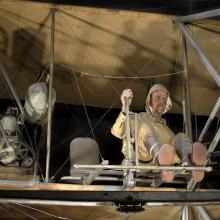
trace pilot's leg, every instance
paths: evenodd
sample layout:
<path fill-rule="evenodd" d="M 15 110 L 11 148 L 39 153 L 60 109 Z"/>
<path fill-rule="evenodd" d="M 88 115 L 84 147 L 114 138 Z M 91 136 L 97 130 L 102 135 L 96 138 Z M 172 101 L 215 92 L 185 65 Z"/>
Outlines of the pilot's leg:
<path fill-rule="evenodd" d="M 185 166 L 191 166 L 193 165 L 200 166 L 204 165 L 207 159 L 207 151 L 204 145 L 198 142 L 196 142 L 193 144 L 189 139 L 186 134 L 182 133 L 180 133 L 176 135 L 174 139 L 175 144 L 175 148 L 182 161 L 182 165 Z M 204 171 L 192 171 L 192 178 L 197 182 L 201 182 L 204 177 Z"/>
<path fill-rule="evenodd" d="M 163 166 L 169 166 L 172 164 L 174 156 L 174 148 L 171 146 L 167 144 L 161 144 L 157 137 L 154 135 L 151 129 L 147 124 L 143 124 L 140 129 L 140 136 L 141 134 L 144 138 L 143 141 L 145 146 L 147 150 L 150 154 L 156 164 Z M 162 177 L 164 182 L 172 182 L 174 177 L 174 172 L 172 171 L 163 171 L 162 173 Z"/>

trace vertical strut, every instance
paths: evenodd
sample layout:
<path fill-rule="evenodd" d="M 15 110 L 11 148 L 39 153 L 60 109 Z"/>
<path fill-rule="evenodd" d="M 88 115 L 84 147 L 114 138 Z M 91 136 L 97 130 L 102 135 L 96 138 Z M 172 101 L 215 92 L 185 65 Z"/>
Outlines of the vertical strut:
<path fill-rule="evenodd" d="M 52 115 L 52 105 L 53 87 L 53 81 L 54 63 L 54 44 L 55 26 L 55 8 L 52 8 L 51 11 L 51 16 L 52 14 L 51 21 L 51 36 L 50 55 L 50 67 L 49 82 L 48 109 L 48 115 L 47 134 L 47 147 L 46 166 L 46 176 L 45 181 L 48 182 L 49 182 L 49 178 L 50 160 L 51 142 L 51 133 Z"/>
<path fill-rule="evenodd" d="M 184 101 L 185 105 L 182 107 L 184 107 L 185 119 L 185 131 L 188 137 L 192 140 L 192 132 L 191 115 L 190 97 L 189 88 L 188 70 L 188 61 L 187 50 L 186 41 L 183 35 L 182 35 L 183 53 L 183 57 L 184 75 L 183 73 L 184 81 Z"/>

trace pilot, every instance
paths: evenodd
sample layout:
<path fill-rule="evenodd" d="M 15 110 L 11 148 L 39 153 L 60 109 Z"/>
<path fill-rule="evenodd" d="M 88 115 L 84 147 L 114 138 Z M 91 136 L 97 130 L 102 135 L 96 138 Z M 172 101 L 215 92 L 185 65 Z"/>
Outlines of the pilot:
<path fill-rule="evenodd" d="M 168 166 L 176 164 L 180 164 L 183 166 L 200 166 L 204 165 L 207 159 L 207 151 L 205 146 L 198 142 L 192 143 L 185 133 L 174 134 L 171 129 L 167 126 L 166 122 L 161 116 L 171 109 L 172 105 L 169 93 L 167 89 L 163 85 L 155 84 L 149 91 L 145 103 L 145 112 L 138 113 L 137 121 L 138 125 L 138 155 L 140 164 L 153 162 L 155 165 Z M 131 89 L 125 89 L 121 95 L 122 109 L 111 130 L 112 134 L 117 137 L 124 140 L 123 143 L 122 152 L 126 159 L 127 153 L 127 148 L 125 138 L 125 97 L 127 97 L 129 105 L 131 104 L 133 96 Z M 174 171 L 162 171 L 161 175 L 163 182 L 172 182 L 175 174 Z M 134 126 L 135 124 L 134 113 L 130 112 L 131 144 L 134 144 L 135 131 Z M 192 171 L 192 177 L 196 182 L 200 182 L 204 177 L 204 171 Z M 134 151 L 132 146 L 132 159 L 134 159 Z"/>

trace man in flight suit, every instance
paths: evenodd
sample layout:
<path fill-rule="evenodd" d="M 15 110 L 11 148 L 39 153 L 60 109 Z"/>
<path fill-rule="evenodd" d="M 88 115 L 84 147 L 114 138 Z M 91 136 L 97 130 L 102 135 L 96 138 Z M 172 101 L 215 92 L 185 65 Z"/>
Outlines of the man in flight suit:
<path fill-rule="evenodd" d="M 138 151 L 139 161 L 144 163 L 151 162 L 163 166 L 169 166 L 175 164 L 180 164 L 183 166 L 192 166 L 190 165 L 200 166 L 204 165 L 207 159 L 207 152 L 205 146 L 198 142 L 192 143 L 186 135 L 187 134 L 181 133 L 175 135 L 167 125 L 165 120 L 161 116 L 172 108 L 172 104 L 168 90 L 163 86 L 159 84 L 155 84 L 149 91 L 146 99 L 145 106 L 146 112 L 142 112 L 138 114 Z M 125 140 L 125 97 L 127 97 L 130 106 L 133 96 L 131 89 L 125 89 L 121 95 L 122 109 L 111 130 L 113 135 L 121 139 Z M 172 182 L 174 177 L 174 171 L 162 171 L 162 180 L 165 182 Z M 204 177 L 204 171 L 192 171 L 192 177 L 196 182 L 200 182 Z M 131 142 L 134 143 L 135 132 L 134 131 L 134 114 L 130 113 Z M 123 143 L 122 152 L 126 159 L 127 153 L 127 148 L 126 143 L 124 140 Z M 134 160 L 134 151 L 132 147 L 132 156 Z"/>

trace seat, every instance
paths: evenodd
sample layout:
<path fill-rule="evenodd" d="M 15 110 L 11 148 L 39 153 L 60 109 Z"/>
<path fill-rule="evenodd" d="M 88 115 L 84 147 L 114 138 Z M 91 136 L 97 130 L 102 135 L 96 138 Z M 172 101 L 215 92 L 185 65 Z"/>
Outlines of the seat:
<path fill-rule="evenodd" d="M 79 174 L 82 174 L 82 176 L 88 175 L 89 170 L 83 169 L 84 170 L 72 168 L 74 164 L 85 165 L 98 165 L 99 163 L 99 155 L 98 146 L 97 142 L 94 139 L 90 138 L 80 137 L 72 140 L 72 141 L 70 144 L 70 159 L 71 163 L 70 174 L 72 176 L 79 176 Z"/>

